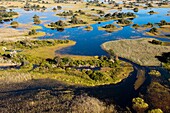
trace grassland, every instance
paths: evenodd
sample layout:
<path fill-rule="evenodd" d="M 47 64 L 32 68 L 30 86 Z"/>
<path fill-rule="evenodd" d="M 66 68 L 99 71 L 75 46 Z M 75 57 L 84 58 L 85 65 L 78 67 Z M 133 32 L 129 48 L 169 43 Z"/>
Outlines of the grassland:
<path fill-rule="evenodd" d="M 59 50 L 66 47 L 72 46 L 76 44 L 77 43 L 73 41 L 69 41 L 69 43 L 65 44 L 58 44 L 54 46 L 44 47 L 40 47 L 33 49 L 29 50 L 31 49 L 27 49 L 23 51 L 23 54 L 28 55 L 35 56 L 33 57 L 48 58 L 53 58 L 57 55 L 55 55 L 55 51 Z"/>
<path fill-rule="evenodd" d="M 11 28 L 1 28 L 0 31 L 0 37 L 1 37 L 0 41 L 9 40 L 10 41 L 14 41 L 28 39 L 40 37 L 44 36 L 47 34 L 44 32 L 38 32 L 34 35 L 28 35 L 28 30 L 19 30 Z M 40 28 L 40 27 L 36 26 L 36 28 L 41 29 Z M 31 28 L 35 28 L 34 26 Z M 31 27 L 30 25 L 29 28 Z"/>
<path fill-rule="evenodd" d="M 110 49 L 114 51 L 115 54 L 119 56 L 130 60 L 140 65 L 145 66 L 160 66 L 161 62 L 156 58 L 154 57 L 157 56 L 162 56 L 160 55 L 164 52 L 169 52 L 170 50 L 170 46 L 155 45 L 148 42 L 154 40 L 152 39 L 137 39 L 135 40 L 125 40 L 113 41 L 107 42 L 103 44 L 102 45 L 103 49 L 107 51 L 111 50 Z"/>

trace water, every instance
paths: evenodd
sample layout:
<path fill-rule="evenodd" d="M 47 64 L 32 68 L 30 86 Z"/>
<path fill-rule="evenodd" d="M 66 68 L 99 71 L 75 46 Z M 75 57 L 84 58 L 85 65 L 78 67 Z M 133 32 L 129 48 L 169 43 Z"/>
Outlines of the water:
<path fill-rule="evenodd" d="M 131 28 L 131 26 L 127 26 L 123 28 L 124 29 L 116 32 L 110 33 L 109 33 L 105 31 L 99 31 L 98 28 L 99 26 L 103 26 L 105 25 L 114 23 L 115 21 L 113 20 L 105 22 L 101 22 L 101 24 L 94 24 L 92 25 L 93 29 L 93 31 L 84 31 L 83 28 L 85 27 L 69 28 L 66 29 L 62 32 L 56 30 L 52 30 L 44 27 L 44 24 L 47 24 L 51 22 L 55 22 L 59 20 L 65 20 L 65 18 L 58 17 L 53 15 L 59 12 L 63 12 L 62 11 L 54 12 L 53 13 L 52 8 L 48 8 L 45 12 L 35 11 L 25 11 L 22 9 L 13 9 L 21 14 L 18 18 L 14 19 L 14 21 L 18 21 L 19 23 L 28 24 L 33 24 L 33 20 L 32 18 L 35 14 L 39 16 L 42 21 L 43 22 L 39 25 L 44 29 L 37 31 L 42 31 L 47 33 L 49 35 L 42 37 L 38 38 L 41 39 L 66 39 L 62 37 L 68 37 L 68 39 L 76 41 L 76 45 L 63 49 L 57 52 L 64 54 L 81 55 L 106 55 L 107 53 L 101 49 L 100 45 L 105 42 L 113 40 L 126 39 L 139 38 L 143 37 L 154 38 L 154 37 L 142 35 L 144 34 Z M 160 20 L 165 20 L 170 23 L 170 17 L 166 15 L 170 9 L 170 8 L 153 8 L 151 9 L 142 9 L 135 13 L 137 16 L 137 18 L 133 19 L 132 22 L 141 25 L 141 24 L 145 24 L 149 22 L 154 23 L 160 22 Z M 146 13 L 153 9 L 156 12 L 158 12 L 158 14 L 150 15 Z M 123 10 L 119 12 L 133 12 L 133 10 L 123 9 Z M 4 24 L 0 24 L 0 28 L 11 23 L 9 22 L 5 22 Z M 170 41 L 170 39 L 163 39 L 163 38 L 159 40 L 168 41 Z M 115 10 L 110 10 L 111 13 L 115 12 Z"/>

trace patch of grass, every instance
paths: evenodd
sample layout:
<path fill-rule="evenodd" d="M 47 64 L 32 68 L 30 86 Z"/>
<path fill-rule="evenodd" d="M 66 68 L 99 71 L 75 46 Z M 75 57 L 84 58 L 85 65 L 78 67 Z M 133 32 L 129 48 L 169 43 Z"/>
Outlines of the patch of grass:
<path fill-rule="evenodd" d="M 25 36 L 27 36 L 29 38 L 35 38 L 45 36 L 47 34 L 44 32 L 38 32 L 34 35 L 30 35 L 26 34 Z"/>
<path fill-rule="evenodd" d="M 170 46 L 156 45 L 150 43 L 148 42 L 155 39 L 146 39 L 142 38 L 144 39 L 128 40 L 129 39 L 124 40 L 114 41 L 107 42 L 103 44 L 102 45 L 103 49 L 107 51 L 112 50 L 113 50 L 115 54 L 119 56 L 130 60 L 140 65 L 145 66 L 160 66 L 161 62 L 156 58 L 155 57 L 155 56 L 159 56 L 164 52 L 169 52 L 170 50 Z"/>
<path fill-rule="evenodd" d="M 28 55 L 27 54 L 35 57 L 46 58 L 51 58 L 55 57 L 55 51 L 60 49 L 63 48 L 70 46 L 75 45 L 75 42 L 73 41 L 69 41 L 69 43 L 65 44 L 58 44 L 54 46 L 39 47 L 37 48 L 31 49 L 27 49 L 22 52 L 22 54 Z"/>

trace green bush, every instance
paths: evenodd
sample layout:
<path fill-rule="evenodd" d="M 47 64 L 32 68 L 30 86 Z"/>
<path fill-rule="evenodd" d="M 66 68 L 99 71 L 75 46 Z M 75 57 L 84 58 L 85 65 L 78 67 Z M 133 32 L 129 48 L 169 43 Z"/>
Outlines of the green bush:
<path fill-rule="evenodd" d="M 15 28 L 17 28 L 19 25 L 19 23 L 15 21 L 14 21 L 10 23 L 11 26 Z"/>

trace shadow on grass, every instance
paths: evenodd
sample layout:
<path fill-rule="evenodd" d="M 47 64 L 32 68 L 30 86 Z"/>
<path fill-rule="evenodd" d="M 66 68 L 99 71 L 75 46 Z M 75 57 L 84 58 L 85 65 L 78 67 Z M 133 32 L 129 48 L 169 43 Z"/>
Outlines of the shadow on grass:
<path fill-rule="evenodd" d="M 129 77 L 121 82 L 115 85 L 113 84 L 100 86 L 90 87 L 78 86 L 68 85 L 62 82 L 60 82 L 56 80 L 48 79 L 44 79 L 32 80 L 22 83 L 18 83 L 6 85 L 2 85 L 0 89 L 0 109 L 4 110 L 8 109 L 7 111 L 13 110 L 18 108 L 22 108 L 26 111 L 30 109 L 31 108 L 27 106 L 34 105 L 34 109 L 37 107 L 41 108 L 42 106 L 46 108 L 48 106 L 48 108 L 52 106 L 54 107 L 52 108 L 56 110 L 61 109 L 58 111 L 63 112 L 60 110 L 65 110 L 69 108 L 70 102 L 74 100 L 74 97 L 81 95 L 87 94 L 89 97 L 96 98 L 102 102 L 106 103 L 108 105 L 116 105 L 120 108 L 127 108 L 125 107 L 131 105 L 131 100 L 138 95 L 139 91 L 139 90 L 135 91 L 134 88 L 134 84 L 136 80 L 137 69 L 135 71 L 131 73 Z M 47 108 L 45 111 L 47 110 L 47 112 L 48 112 Z"/>

